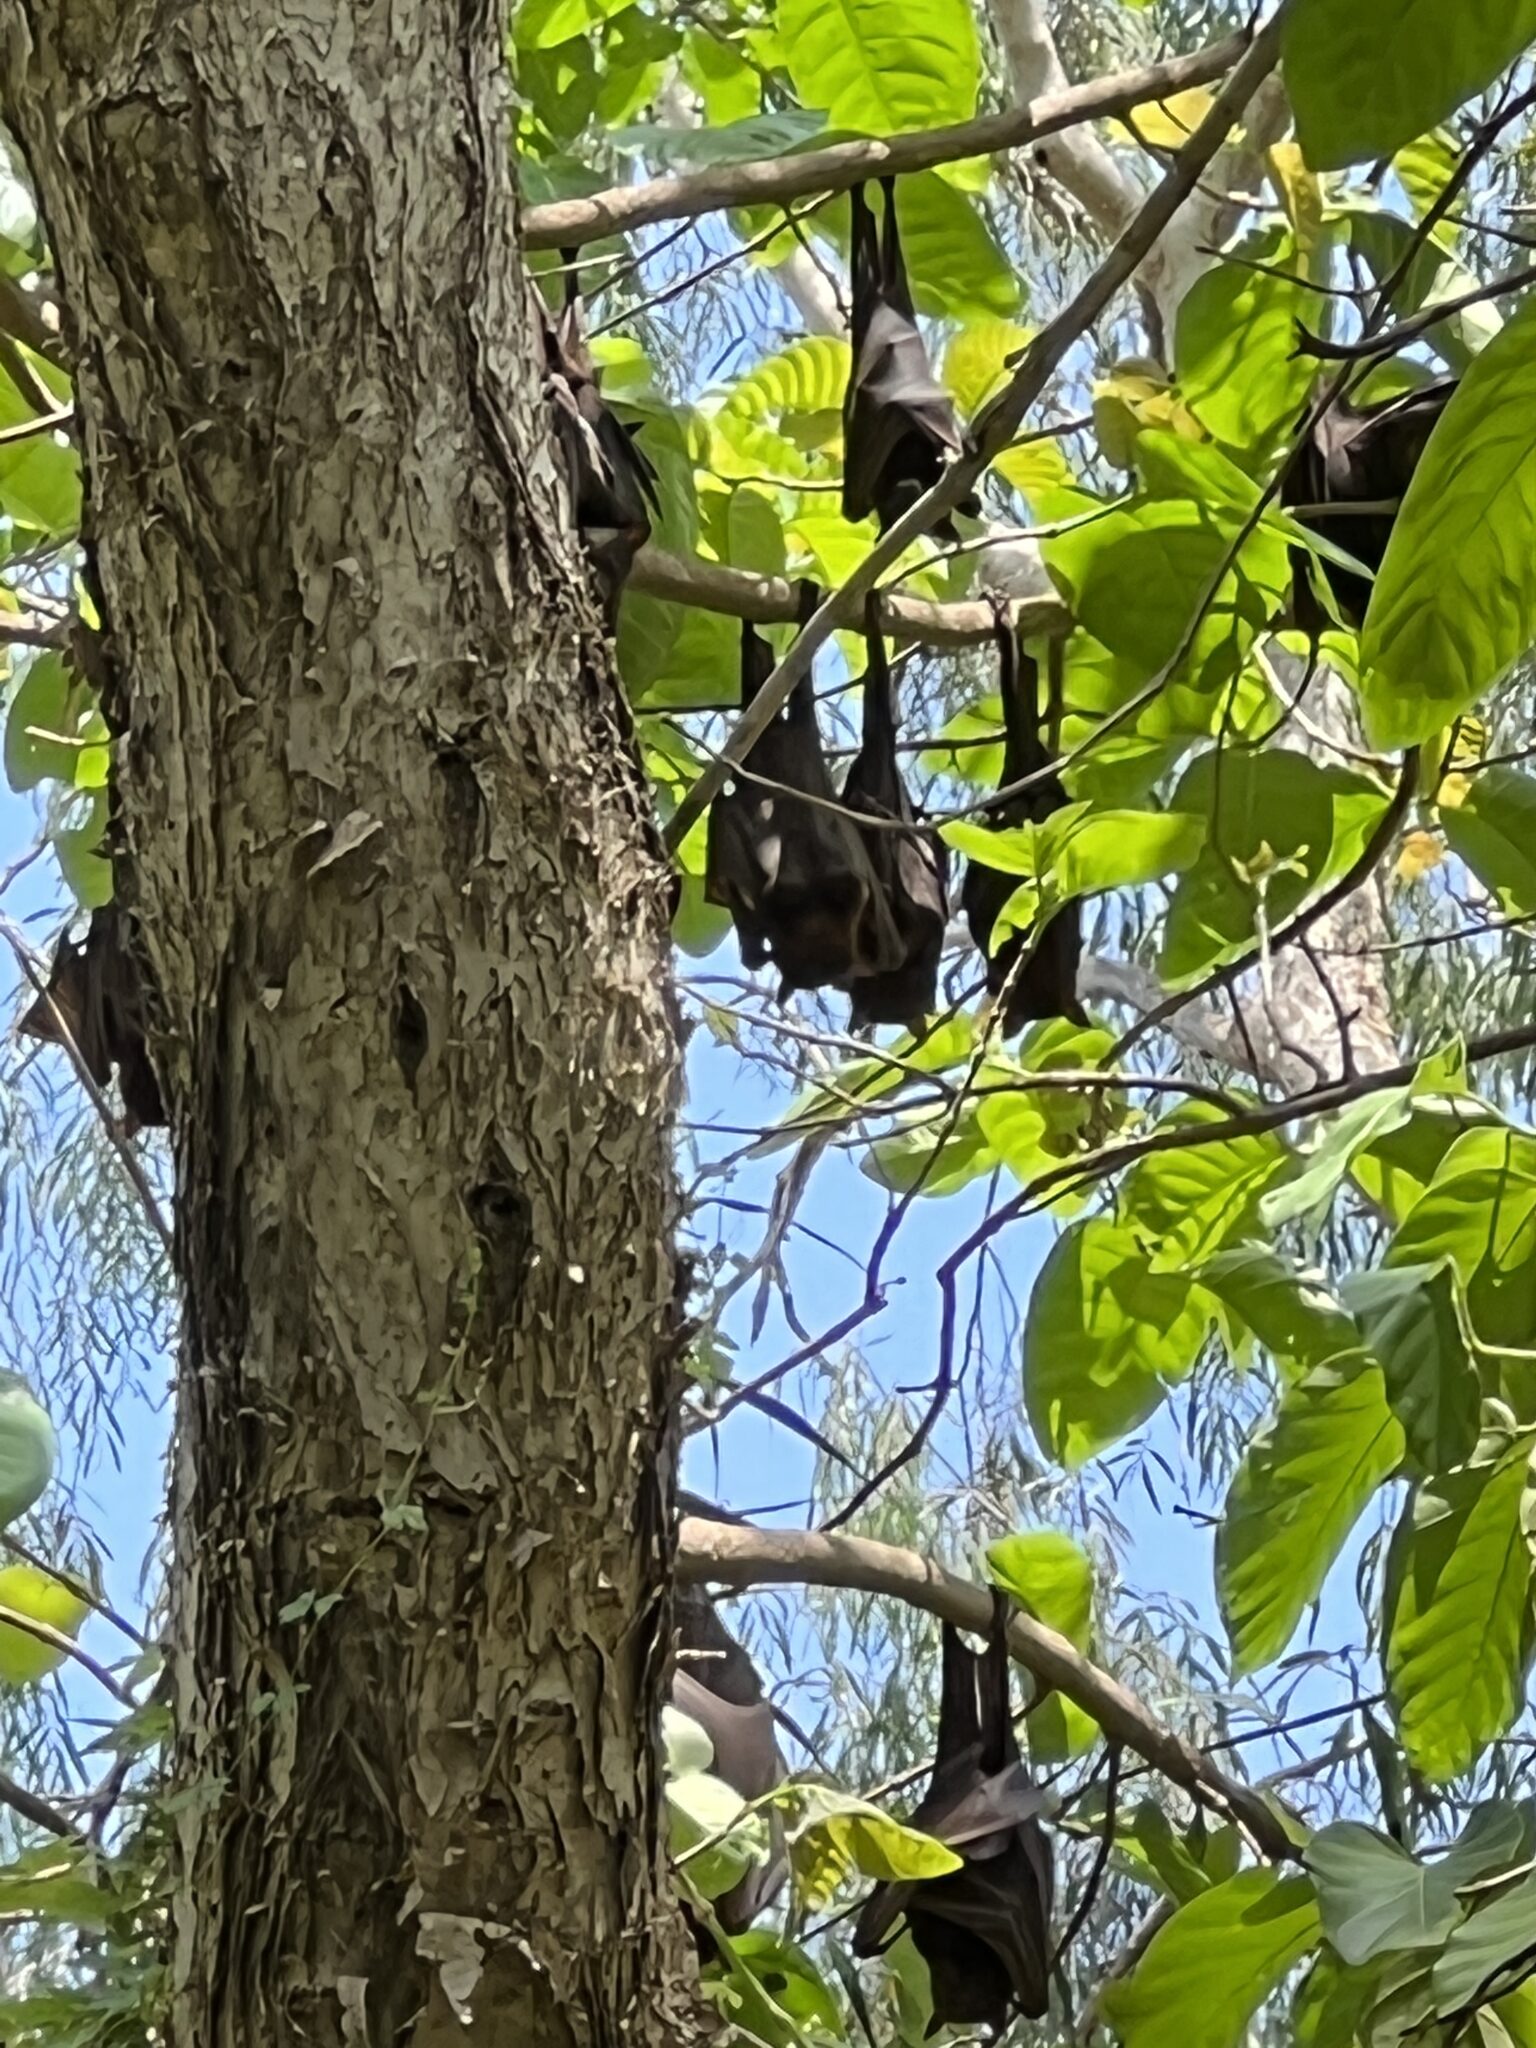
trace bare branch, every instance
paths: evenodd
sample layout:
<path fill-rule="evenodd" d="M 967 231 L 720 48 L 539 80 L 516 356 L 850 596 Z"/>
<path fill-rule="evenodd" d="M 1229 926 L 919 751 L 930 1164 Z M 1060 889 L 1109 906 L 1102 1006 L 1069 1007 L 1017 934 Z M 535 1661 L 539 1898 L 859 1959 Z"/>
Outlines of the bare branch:
<path fill-rule="evenodd" d="M 682 558 L 650 544 L 637 555 L 628 588 L 648 595 L 764 625 L 795 623 L 799 593 L 795 579 L 730 568 L 698 557 Z M 943 604 L 912 597 L 892 595 L 883 601 L 884 630 L 895 639 L 955 649 L 989 640 L 996 632 L 996 613 L 983 601 Z M 1058 599 L 1045 597 L 1019 601 L 1014 616 L 1023 631 L 1030 634 L 1063 631 L 1071 621 L 1066 605 Z"/>
<path fill-rule="evenodd" d="M 1238 35 L 1189 56 L 1119 74 L 1044 97 L 1025 107 L 941 128 L 885 138 L 851 141 L 782 157 L 718 166 L 531 208 L 523 215 L 522 238 L 526 250 L 575 247 L 644 225 L 843 190 L 873 177 L 915 173 L 975 156 L 1017 149 L 1076 125 L 1122 114 L 1224 76 L 1244 54 L 1249 39 Z"/>
<path fill-rule="evenodd" d="M 911 1551 L 853 1536 L 720 1524 L 688 1516 L 679 1527 L 678 1571 L 684 1583 L 714 1582 L 740 1589 L 773 1584 L 814 1585 L 894 1597 L 983 1636 L 992 1625 L 993 1594 Z M 1298 1853 L 1273 1811 L 1253 1788 L 1232 1778 L 1163 1724 L 1119 1681 L 1086 1658 L 1066 1638 L 1019 1611 L 1009 1621 L 1009 1647 L 1013 1657 L 1043 1685 L 1054 1689 L 1089 1713 L 1110 1741 L 1128 1748 L 1204 1804 L 1213 1805 L 1239 1823 L 1267 1856 L 1294 1861 Z"/>

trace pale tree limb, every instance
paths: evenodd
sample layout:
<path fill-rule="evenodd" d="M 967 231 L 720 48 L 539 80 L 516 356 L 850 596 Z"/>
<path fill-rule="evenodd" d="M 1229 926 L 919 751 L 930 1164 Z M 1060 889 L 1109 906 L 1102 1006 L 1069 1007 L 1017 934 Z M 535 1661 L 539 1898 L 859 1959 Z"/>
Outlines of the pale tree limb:
<path fill-rule="evenodd" d="M 1257 97 L 1247 136 L 1222 150 L 1206 183 L 1148 259 L 1141 281 L 1157 315 L 1159 358 L 1167 360 L 1179 303 L 1212 260 L 1206 250 L 1224 241 L 1236 225 L 1241 209 L 1228 202 L 1224 191 L 1252 189 L 1262 178 L 1264 150 L 1283 133 L 1288 112 L 1277 80 L 1270 79 Z M 1045 172 L 1075 198 L 1098 228 L 1111 237 L 1122 234 L 1141 202 L 1142 188 L 1092 130 L 1078 127 L 1043 140 L 1034 153 Z M 991 16 L 1015 102 L 1022 106 L 1069 89 L 1056 42 L 1040 0 L 991 0 Z"/>
<path fill-rule="evenodd" d="M 733 729 L 721 754 L 686 793 L 666 831 L 666 845 L 673 852 L 786 701 L 799 677 L 808 672 L 817 650 L 837 628 L 855 617 L 865 595 L 910 546 L 963 501 L 996 455 L 1013 443 L 1028 412 L 1078 339 L 1108 310 L 1204 174 L 1278 56 L 1284 8 L 1256 37 L 1214 100 L 1210 112 L 1158 183 L 1131 225 L 1068 305 L 1036 335 L 1022 356 L 1009 385 L 977 415 L 973 442 L 932 488 L 889 528 L 839 591 L 833 593 L 804 628 Z"/>
<path fill-rule="evenodd" d="M 891 1596 L 956 1626 L 985 1636 L 992 1626 L 993 1598 L 989 1589 L 961 1578 L 914 1552 L 856 1536 L 723 1524 L 687 1516 L 679 1528 L 678 1573 L 684 1583 L 716 1583 L 742 1590 L 763 1585 L 798 1584 Z M 1056 1690 L 1092 1717 L 1108 1740 L 1131 1750 L 1193 1797 L 1236 1821 L 1266 1857 L 1293 1860 L 1299 1854 L 1275 1813 L 1255 1789 L 1230 1776 L 1163 1723 L 1119 1681 L 1086 1658 L 1068 1639 L 1018 1610 L 1009 1617 L 1010 1654 L 1044 1687 Z"/>
<path fill-rule="evenodd" d="M 682 558 L 650 544 L 637 555 L 628 588 L 652 596 L 763 625 L 792 624 L 797 618 L 798 588 L 796 579 L 735 569 L 699 558 Z M 882 600 L 882 616 L 886 632 L 897 639 L 943 648 L 961 648 L 991 638 L 997 626 L 991 605 L 980 601 L 941 603 L 891 593 Z M 1067 606 L 1056 596 L 1038 596 L 1020 601 L 1015 617 L 1026 633 L 1049 633 L 1064 630 L 1070 622 Z"/>
<path fill-rule="evenodd" d="M 717 166 L 530 208 L 522 217 L 522 245 L 527 250 L 571 248 L 645 225 L 753 205 L 781 203 L 815 194 L 842 191 L 873 177 L 911 174 L 970 157 L 1017 149 L 1082 123 L 1123 114 L 1193 86 L 1211 83 L 1231 70 L 1251 44 L 1240 35 L 1183 58 L 1122 73 L 1067 90 L 1018 109 L 936 129 L 847 142 L 775 158 Z"/>

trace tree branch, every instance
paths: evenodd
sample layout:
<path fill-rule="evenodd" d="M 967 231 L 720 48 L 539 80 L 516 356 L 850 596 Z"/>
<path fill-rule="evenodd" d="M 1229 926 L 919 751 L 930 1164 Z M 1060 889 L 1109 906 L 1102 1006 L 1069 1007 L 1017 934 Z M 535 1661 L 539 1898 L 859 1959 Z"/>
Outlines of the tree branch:
<path fill-rule="evenodd" d="M 889 528 L 839 591 L 833 592 L 797 637 L 733 729 L 720 753 L 679 804 L 663 838 L 673 853 L 760 735 L 777 717 L 799 678 L 808 672 L 817 650 L 839 626 L 855 617 L 865 595 L 908 548 L 948 512 L 956 510 L 997 454 L 1012 444 L 1027 413 L 1078 339 L 1105 313 L 1191 193 L 1278 58 L 1284 6 L 1256 36 L 1201 123 L 1124 234 L 1069 304 L 1038 333 L 1023 353 L 1010 383 L 976 418 L 973 442 L 932 488 Z"/>
<path fill-rule="evenodd" d="M 1115 75 L 1039 99 L 1024 107 L 929 131 L 847 142 L 781 157 L 708 168 L 531 208 L 522 217 L 522 245 L 529 250 L 576 247 L 641 226 L 745 206 L 786 202 L 813 194 L 842 191 L 873 177 L 915 173 L 967 158 L 1012 150 L 1079 124 L 1131 112 L 1137 107 L 1224 76 L 1244 54 L 1249 39 L 1237 35 L 1189 56 Z"/>
<path fill-rule="evenodd" d="M 684 1583 L 714 1582 L 740 1589 L 772 1584 L 813 1585 L 894 1597 L 982 1636 L 992 1627 L 992 1594 L 911 1551 L 858 1537 L 720 1524 L 688 1516 L 679 1527 L 678 1572 Z M 1017 1610 L 1009 1620 L 1009 1651 L 1042 1685 L 1056 1690 L 1090 1714 L 1110 1741 L 1130 1749 L 1201 1802 L 1215 1806 L 1238 1823 L 1270 1858 L 1294 1860 L 1298 1853 L 1272 1809 L 1253 1788 L 1229 1776 L 1163 1724 L 1115 1678 L 1090 1662 L 1063 1636 Z"/>
<path fill-rule="evenodd" d="M 798 604 L 798 580 L 730 568 L 698 557 L 682 558 L 652 544 L 643 548 L 637 557 L 627 587 L 654 597 L 765 625 L 795 623 Z M 907 596 L 887 595 L 882 610 L 885 631 L 896 639 L 940 647 L 961 647 L 986 641 L 996 633 L 996 615 L 990 605 L 979 601 L 943 604 Z M 1031 634 L 1064 631 L 1071 621 L 1068 609 L 1060 599 L 1043 597 L 1018 601 L 1012 614 L 1023 631 Z"/>

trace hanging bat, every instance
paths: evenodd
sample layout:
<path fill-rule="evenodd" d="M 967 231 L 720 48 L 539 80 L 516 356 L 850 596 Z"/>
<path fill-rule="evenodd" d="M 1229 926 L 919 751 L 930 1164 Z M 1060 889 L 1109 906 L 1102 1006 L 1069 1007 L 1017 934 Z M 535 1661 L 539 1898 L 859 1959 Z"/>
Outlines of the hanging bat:
<path fill-rule="evenodd" d="M 944 389 L 935 381 L 919 329 L 900 246 L 892 178 L 881 179 L 885 207 L 883 246 L 861 185 L 852 189 L 851 308 L 852 366 L 844 403 L 844 517 L 857 523 L 874 511 L 882 534 L 939 480 L 948 456 L 960 454 L 962 444 L 953 404 Z M 932 532 L 953 543 L 957 535 L 947 517 Z M 961 509 L 976 510 L 974 498 Z"/>
<path fill-rule="evenodd" d="M 710 807 L 704 888 L 707 900 L 729 910 L 739 938 L 743 963 L 752 970 L 771 959 L 782 976 L 781 998 L 793 990 L 847 985 L 856 974 L 886 971 L 900 963 L 900 941 L 854 821 L 840 806 L 823 752 L 810 673 L 797 682 L 788 705 L 752 746 L 740 773 Z M 752 703 L 774 666 L 771 649 L 744 620 L 742 628 L 742 708 Z M 801 584 L 800 622 L 803 626 L 819 600 L 814 585 Z"/>
<path fill-rule="evenodd" d="M 565 250 L 565 301 L 557 322 L 540 303 L 546 366 L 545 387 L 572 495 L 575 521 L 594 572 L 610 632 L 616 623 L 619 599 L 637 554 L 651 534 L 651 511 L 658 509 L 655 469 L 635 440 L 637 426 L 622 426 L 602 400 L 586 337 L 576 251 Z"/>
<path fill-rule="evenodd" d="M 677 1591 L 678 1655 L 672 1690 L 672 1704 L 703 1728 L 714 1750 L 713 1772 L 747 1802 L 763 1797 L 788 1775 L 775 1733 L 775 1716 L 748 1653 L 723 1625 L 703 1588 L 685 1587 Z M 782 1825 L 777 1813 L 769 1813 L 770 1860 L 748 1871 L 730 1891 L 714 1901 L 714 1914 L 726 1934 L 742 1933 L 781 1891 L 788 1871 Z"/>
<path fill-rule="evenodd" d="M 124 943 L 119 909 L 111 903 L 92 912 L 85 940 L 77 946 L 65 935 L 60 938 L 48 979 L 46 996 L 39 996 L 19 1020 L 18 1030 L 45 1043 L 64 1043 L 63 1024 L 93 1082 L 101 1089 L 109 1086 L 114 1066 L 118 1072 L 128 1136 L 145 1127 L 164 1127 L 167 1121 L 159 1086 L 150 1063 L 144 1034 L 141 985 L 135 961 Z"/>
<path fill-rule="evenodd" d="M 1375 571 L 1381 567 L 1401 504 L 1430 437 L 1457 385 L 1457 379 L 1445 378 L 1381 403 L 1358 408 L 1341 399 L 1335 402 L 1299 450 L 1281 485 L 1281 503 L 1288 508 L 1306 507 L 1301 522 Z M 1311 583 L 1317 568 L 1303 550 L 1292 550 L 1295 593 L 1292 607 L 1297 625 L 1315 641 L 1333 622 Z M 1371 581 L 1330 564 L 1325 572 L 1342 616 L 1358 629 L 1370 602 Z"/>
<path fill-rule="evenodd" d="M 938 970 L 948 919 L 948 851 L 935 832 L 918 829 L 897 759 L 898 718 L 894 687 L 880 630 L 878 593 L 871 592 L 866 602 L 867 665 L 863 685 L 862 745 L 844 781 L 843 802 L 853 813 L 915 825 L 908 834 L 873 828 L 862 835 L 879 892 L 892 916 L 901 947 L 901 961 L 892 969 L 855 978 L 850 985 L 852 1025 L 883 1023 L 913 1026 L 936 1007 Z"/>
<path fill-rule="evenodd" d="M 1053 1873 L 1051 1849 L 1038 1817 L 1044 1804 L 1021 1762 L 1011 1720 L 1005 1599 L 998 1595 L 989 1645 L 980 1658 L 965 1648 L 955 1628 L 943 1627 L 941 1697 L 935 1762 L 928 1790 L 909 1824 L 945 1843 L 964 1859 L 961 1868 L 937 1878 L 877 1884 L 860 1911 L 852 1941 L 855 1954 L 866 1958 L 886 1948 L 902 1915 L 930 1972 L 933 2008 L 930 2035 L 947 2026 L 984 2026 L 1000 2034 L 1016 2010 L 1034 2019 L 1048 2011 Z"/>
<path fill-rule="evenodd" d="M 1082 1026 L 1089 1022 L 1077 998 L 1077 978 L 1082 946 L 1080 905 L 1075 898 L 1057 909 L 1042 926 L 1010 932 L 995 951 L 990 950 L 994 925 L 1020 880 L 970 859 L 960 897 L 974 942 L 987 960 L 987 986 L 993 995 L 1005 995 L 1004 1032 L 1012 1036 L 1028 1022 L 1060 1017 Z M 1050 769 L 1054 755 L 1047 744 L 1040 709 L 1038 663 L 1019 647 L 1016 635 L 999 612 L 996 632 L 1005 737 L 1002 788 Z M 998 831 L 1045 820 L 1068 802 L 1059 778 L 1051 773 L 985 816 Z M 1052 725 L 1060 725 L 1059 677 L 1054 673 L 1060 650 L 1053 648 Z"/>

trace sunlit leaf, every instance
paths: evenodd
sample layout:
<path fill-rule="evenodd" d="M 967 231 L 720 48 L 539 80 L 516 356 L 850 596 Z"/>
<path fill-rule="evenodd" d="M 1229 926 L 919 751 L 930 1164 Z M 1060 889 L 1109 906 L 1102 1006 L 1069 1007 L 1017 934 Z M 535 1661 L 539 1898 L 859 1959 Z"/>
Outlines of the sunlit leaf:
<path fill-rule="evenodd" d="M 1214 1300 L 1182 1273 L 1158 1271 L 1138 1235 L 1106 1218 L 1095 1218 L 1066 1230 L 1044 1263 L 1031 1296 L 1024 1336 L 1024 1387 L 1030 1422 L 1041 1445 L 1065 1466 L 1076 1467 L 1114 1443 L 1154 1413 L 1172 1385 L 1187 1377 L 1198 1359 L 1215 1314 Z"/>
<path fill-rule="evenodd" d="M 1329 1571 L 1368 1502 L 1402 1460 L 1403 1430 L 1388 1405 L 1381 1369 L 1359 1354 L 1316 1369 L 1285 1391 L 1275 1417 L 1251 1442 L 1232 1485 L 1217 1536 L 1217 1583 L 1237 1671 L 1255 1670 L 1283 1655 L 1308 1605 L 1319 1596 Z"/>
<path fill-rule="evenodd" d="M 1298 0 L 1286 17 L 1283 50 L 1285 80 L 1308 161 L 1317 169 L 1336 169 L 1389 156 L 1437 124 L 1498 76 L 1536 35 L 1536 0 L 1464 0 L 1426 16 L 1419 0 Z"/>
<path fill-rule="evenodd" d="M 1238 2048 L 1253 2015 L 1319 1937 L 1319 1919 L 1311 1884 L 1302 1877 L 1282 1877 L 1268 1868 L 1244 1871 L 1183 1905 L 1158 1933 L 1128 1979 L 1108 1985 L 1102 2006 L 1126 2048 Z"/>
<path fill-rule="evenodd" d="M 1536 301 L 1528 301 L 1468 369 L 1436 427 L 1405 499 L 1374 587 L 1361 641 L 1361 684 L 1365 719 L 1372 743 L 1384 749 L 1414 745 L 1428 739 L 1476 702 L 1536 642 Z"/>
<path fill-rule="evenodd" d="M 967 0 L 926 0 L 918 12 L 902 0 L 778 0 L 776 19 L 790 73 L 803 105 L 825 110 L 833 124 L 877 136 L 962 122 L 974 115 L 981 74 L 981 59 L 974 14 Z"/>
<path fill-rule="evenodd" d="M 1475 1463 L 1421 1485 L 1394 1538 L 1389 1574 L 1387 1676 L 1401 1742 L 1411 1766 L 1433 1782 L 1449 1781 L 1471 1767 L 1491 1740 L 1507 1731 L 1521 1711 L 1531 1651 L 1530 1554 L 1520 1524 L 1530 1444 L 1524 1435 L 1503 1446 L 1492 1441 Z"/>

